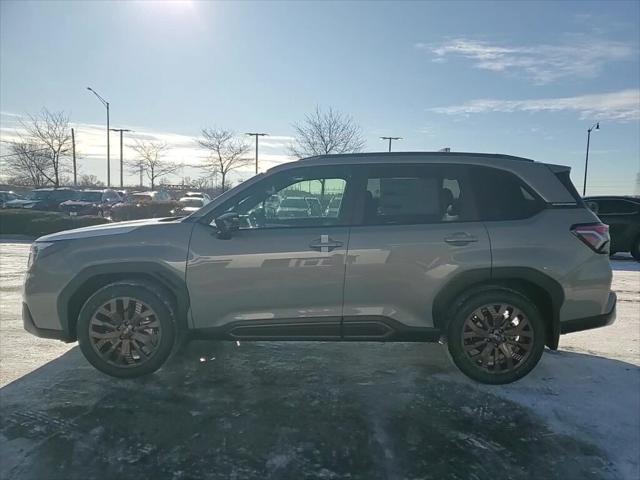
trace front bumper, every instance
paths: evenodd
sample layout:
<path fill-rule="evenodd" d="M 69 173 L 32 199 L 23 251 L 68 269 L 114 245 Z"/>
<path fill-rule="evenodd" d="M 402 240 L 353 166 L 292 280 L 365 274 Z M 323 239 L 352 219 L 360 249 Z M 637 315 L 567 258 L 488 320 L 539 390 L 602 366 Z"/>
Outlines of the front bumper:
<path fill-rule="evenodd" d="M 563 334 L 587 330 L 607 326 L 614 323 L 616 316 L 616 307 L 617 297 L 615 292 L 610 292 L 607 304 L 606 313 L 594 316 L 564 321 L 560 323 L 560 333 Z"/>
<path fill-rule="evenodd" d="M 69 337 L 64 331 L 60 330 L 45 329 L 37 327 L 34 322 L 32 315 L 27 304 L 23 302 L 22 305 L 22 317 L 24 329 L 28 332 L 40 338 L 55 339 L 69 343 L 75 341 L 75 339 Z"/>

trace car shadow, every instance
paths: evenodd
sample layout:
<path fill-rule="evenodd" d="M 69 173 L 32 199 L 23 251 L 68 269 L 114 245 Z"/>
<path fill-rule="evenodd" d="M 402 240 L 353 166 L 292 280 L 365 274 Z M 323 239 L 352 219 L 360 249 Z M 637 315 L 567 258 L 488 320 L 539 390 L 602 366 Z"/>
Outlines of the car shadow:
<path fill-rule="evenodd" d="M 118 380 L 101 374 L 86 363 L 77 347 L 51 362 L 0 389 L 0 452 L 0 478 L 39 479 L 138 478 L 256 478 L 348 478 L 357 479 L 410 478 L 511 478 L 580 479 L 625 478 L 634 467 L 624 455 L 637 451 L 638 410 L 625 411 L 627 426 L 618 424 L 620 411 L 640 402 L 639 368 L 623 362 L 577 353 L 547 351 L 540 365 L 527 377 L 512 385 L 491 387 L 469 381 L 455 370 L 440 344 L 263 342 L 245 343 L 191 342 L 154 375 L 138 380 Z M 603 423 L 611 424 L 611 437 L 600 439 L 594 436 Z M 601 447 L 607 441 L 620 450 L 615 458 Z"/>

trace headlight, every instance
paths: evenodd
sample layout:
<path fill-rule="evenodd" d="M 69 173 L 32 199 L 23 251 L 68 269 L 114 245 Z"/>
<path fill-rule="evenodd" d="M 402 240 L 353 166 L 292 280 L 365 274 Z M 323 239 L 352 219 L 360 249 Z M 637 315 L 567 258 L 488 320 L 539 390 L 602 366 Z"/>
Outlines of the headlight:
<path fill-rule="evenodd" d="M 46 248 L 54 244 L 52 242 L 34 242 L 31 246 L 29 255 L 27 268 L 30 269 L 35 262 L 39 254 Z"/>

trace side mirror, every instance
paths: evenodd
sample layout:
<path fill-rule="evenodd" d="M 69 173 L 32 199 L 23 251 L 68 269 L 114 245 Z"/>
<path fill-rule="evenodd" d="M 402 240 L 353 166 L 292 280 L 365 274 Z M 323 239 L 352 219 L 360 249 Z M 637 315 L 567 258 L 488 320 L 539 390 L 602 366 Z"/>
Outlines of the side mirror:
<path fill-rule="evenodd" d="M 239 223 L 240 219 L 238 214 L 234 212 L 229 212 L 224 214 L 223 214 L 215 219 L 215 224 L 218 230 L 217 237 L 221 239 L 231 239 L 233 235 L 233 232 L 239 230 Z"/>
<path fill-rule="evenodd" d="M 590 210 L 597 214 L 599 209 L 597 203 L 592 201 L 587 201 L 586 204 Z"/>

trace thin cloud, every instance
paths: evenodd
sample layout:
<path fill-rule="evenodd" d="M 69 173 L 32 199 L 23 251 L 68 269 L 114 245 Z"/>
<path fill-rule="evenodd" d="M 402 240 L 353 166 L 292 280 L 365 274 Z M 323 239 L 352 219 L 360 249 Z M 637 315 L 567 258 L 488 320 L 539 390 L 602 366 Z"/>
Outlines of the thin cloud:
<path fill-rule="evenodd" d="M 592 78 L 600 73 L 605 65 L 610 62 L 633 59 L 635 50 L 631 45 L 622 42 L 588 37 L 581 35 L 569 35 L 564 43 L 559 45 L 544 44 L 528 46 L 499 45 L 494 43 L 463 38 L 453 39 L 437 45 L 421 43 L 414 44 L 415 48 L 427 51 L 433 55 L 432 61 L 441 63 L 452 57 L 460 57 L 471 61 L 474 67 L 491 71 L 517 74 L 530 78 L 535 84 L 547 84 L 568 77 Z"/>
<path fill-rule="evenodd" d="M 538 99 L 515 100 L 483 99 L 474 100 L 458 105 L 439 107 L 428 109 L 436 113 L 451 115 L 466 115 L 493 112 L 577 112 L 581 119 L 611 120 L 624 122 L 629 121 L 640 120 L 640 89 L 630 89 L 617 92 L 569 97 Z"/>

